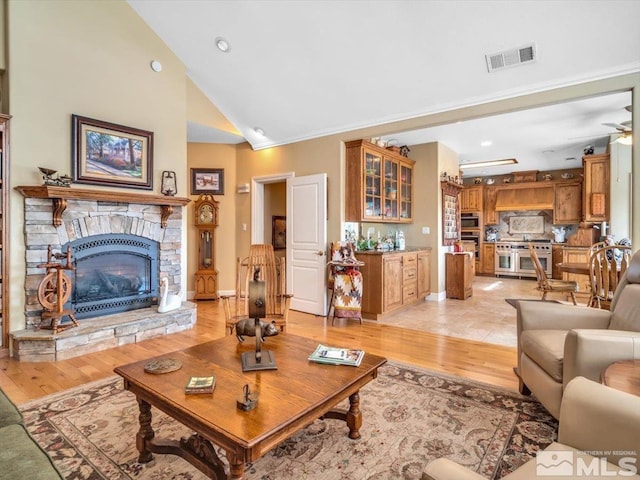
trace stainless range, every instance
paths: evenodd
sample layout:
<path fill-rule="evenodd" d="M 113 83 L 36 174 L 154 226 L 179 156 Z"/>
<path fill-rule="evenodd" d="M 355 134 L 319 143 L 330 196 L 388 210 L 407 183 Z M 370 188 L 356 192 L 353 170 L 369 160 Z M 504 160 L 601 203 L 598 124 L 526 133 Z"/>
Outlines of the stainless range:
<path fill-rule="evenodd" d="M 495 276 L 536 277 L 535 267 L 531 258 L 529 250 L 529 242 L 496 242 L 495 247 Z M 552 245 L 550 240 L 536 240 L 531 242 L 542 265 L 548 277 L 552 278 Z"/>

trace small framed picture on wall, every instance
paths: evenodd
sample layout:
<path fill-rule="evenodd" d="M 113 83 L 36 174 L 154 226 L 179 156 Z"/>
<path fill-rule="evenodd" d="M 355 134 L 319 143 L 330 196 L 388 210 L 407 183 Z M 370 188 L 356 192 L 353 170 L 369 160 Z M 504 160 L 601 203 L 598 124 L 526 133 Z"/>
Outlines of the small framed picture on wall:
<path fill-rule="evenodd" d="M 224 195 L 224 169 L 206 168 L 191 168 L 191 195 L 197 195 L 207 193 L 214 195 Z"/>

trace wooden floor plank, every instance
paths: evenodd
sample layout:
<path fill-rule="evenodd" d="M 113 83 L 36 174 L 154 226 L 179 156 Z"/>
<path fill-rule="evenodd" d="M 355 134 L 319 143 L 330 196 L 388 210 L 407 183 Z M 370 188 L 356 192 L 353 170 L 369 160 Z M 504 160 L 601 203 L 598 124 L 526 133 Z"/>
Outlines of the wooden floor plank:
<path fill-rule="evenodd" d="M 331 345 L 359 348 L 395 361 L 481 381 L 513 390 L 517 390 L 517 380 L 512 369 L 516 362 L 515 348 L 461 339 L 367 321 L 362 325 L 354 321 L 336 321 L 335 327 L 325 318 L 292 311 L 287 329 L 288 332 Z M 225 334 L 223 309 L 219 301 L 203 301 L 198 303 L 198 319 L 195 327 L 191 330 L 89 354 L 63 361 L 38 363 L 17 361 L 9 358 L 0 358 L 0 385 L 14 402 L 20 403 L 113 375 L 113 368 L 119 365 L 174 351 L 221 337 Z M 253 337 L 244 340 L 254 342 Z"/>

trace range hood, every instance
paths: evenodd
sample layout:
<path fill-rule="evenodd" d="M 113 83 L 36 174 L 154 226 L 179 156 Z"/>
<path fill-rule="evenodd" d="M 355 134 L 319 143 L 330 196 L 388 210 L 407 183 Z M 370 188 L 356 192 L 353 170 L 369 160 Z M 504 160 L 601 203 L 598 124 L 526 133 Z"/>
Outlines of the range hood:
<path fill-rule="evenodd" d="M 524 187 L 514 186 L 502 187 L 496 193 L 496 202 L 495 211 L 515 211 L 538 210 L 553 210 L 554 206 L 554 189 L 552 185 Z"/>

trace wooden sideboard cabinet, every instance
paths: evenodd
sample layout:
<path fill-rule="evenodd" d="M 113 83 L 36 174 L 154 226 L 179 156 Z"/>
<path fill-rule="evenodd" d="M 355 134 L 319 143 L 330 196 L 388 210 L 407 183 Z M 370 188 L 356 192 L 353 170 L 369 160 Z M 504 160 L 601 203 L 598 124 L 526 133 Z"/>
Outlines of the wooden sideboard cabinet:
<path fill-rule="evenodd" d="M 474 261 L 471 255 L 465 251 L 458 253 L 446 253 L 446 294 L 447 298 L 459 299 L 464 300 L 472 296 L 473 266 Z"/>
<path fill-rule="evenodd" d="M 356 258 L 365 263 L 360 269 L 363 279 L 362 317 L 376 320 L 388 313 L 412 304 L 420 299 L 424 299 L 430 292 L 430 250 L 415 250 L 404 252 L 399 251 L 380 253 L 374 253 L 356 252 Z"/>
<path fill-rule="evenodd" d="M 483 208 L 483 185 L 470 185 L 463 188 L 460 194 L 460 206 L 461 212 L 482 212 Z"/>
<path fill-rule="evenodd" d="M 413 170 L 415 162 L 392 151 L 378 146 L 364 140 L 359 140 L 346 143 L 345 221 L 368 221 L 392 223 L 409 223 L 413 222 L 414 200 Z"/>
<path fill-rule="evenodd" d="M 584 176 L 583 185 L 583 221 L 589 223 L 598 223 L 609 220 L 610 204 L 610 197 L 609 193 L 610 185 L 610 154 L 599 154 L 597 155 L 587 155 L 583 157 Z"/>

